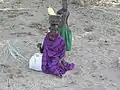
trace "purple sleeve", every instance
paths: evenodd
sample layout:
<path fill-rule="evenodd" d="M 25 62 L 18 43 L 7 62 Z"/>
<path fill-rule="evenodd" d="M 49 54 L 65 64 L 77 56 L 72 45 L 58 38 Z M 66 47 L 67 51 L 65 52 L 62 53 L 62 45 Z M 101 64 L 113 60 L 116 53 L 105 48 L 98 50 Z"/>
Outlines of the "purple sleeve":
<path fill-rule="evenodd" d="M 46 48 L 45 50 L 46 45 L 45 40 L 46 42 L 46 36 L 43 43 L 43 45 L 44 47 L 42 59 L 42 71 L 45 72 L 46 70 L 47 61 L 47 57 Z"/>

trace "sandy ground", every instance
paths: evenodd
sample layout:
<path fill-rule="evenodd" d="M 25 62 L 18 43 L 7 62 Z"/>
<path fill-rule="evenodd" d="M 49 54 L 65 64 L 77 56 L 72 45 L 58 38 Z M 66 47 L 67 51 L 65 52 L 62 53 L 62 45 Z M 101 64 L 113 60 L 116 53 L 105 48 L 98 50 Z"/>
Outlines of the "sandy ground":
<path fill-rule="evenodd" d="M 120 55 L 120 10 L 119 5 L 116 7 L 107 7 L 91 6 L 83 8 L 74 5 L 70 3 L 69 10 L 71 14 L 69 18 L 69 26 L 73 33 L 73 44 L 72 51 L 67 53 L 66 61 L 72 62 L 76 64 L 76 68 L 73 70 L 66 73 L 62 79 L 56 77 L 51 75 L 47 75 L 41 72 L 37 72 L 32 70 L 29 70 L 28 65 L 29 58 L 36 52 L 38 52 L 36 45 L 38 42 L 42 42 L 45 35 L 45 32 L 49 26 L 48 20 L 47 7 L 51 6 L 57 11 L 61 6 L 58 0 L 43 0 L 5 0 L 5 2 L 0 4 L 0 9 L 7 8 L 11 8 L 15 9 L 20 8 L 27 8 L 27 10 L 0 11 L 0 68 L 0 90 L 69 90 L 120 90 L 120 69 L 117 65 L 118 58 Z M 19 55 L 14 57 L 8 53 L 8 49 L 10 48 L 6 41 L 10 40 L 10 45 L 16 50 L 17 50 L 19 54 L 23 55 L 25 59 L 22 58 L 20 62 Z"/>

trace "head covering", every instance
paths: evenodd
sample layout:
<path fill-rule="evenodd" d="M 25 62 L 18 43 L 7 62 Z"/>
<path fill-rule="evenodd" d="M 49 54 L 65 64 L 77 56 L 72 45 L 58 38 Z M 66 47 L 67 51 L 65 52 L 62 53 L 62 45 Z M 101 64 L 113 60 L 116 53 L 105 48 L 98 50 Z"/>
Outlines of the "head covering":
<path fill-rule="evenodd" d="M 56 15 L 56 14 L 52 8 L 50 6 L 48 9 L 48 14 L 51 15 Z"/>

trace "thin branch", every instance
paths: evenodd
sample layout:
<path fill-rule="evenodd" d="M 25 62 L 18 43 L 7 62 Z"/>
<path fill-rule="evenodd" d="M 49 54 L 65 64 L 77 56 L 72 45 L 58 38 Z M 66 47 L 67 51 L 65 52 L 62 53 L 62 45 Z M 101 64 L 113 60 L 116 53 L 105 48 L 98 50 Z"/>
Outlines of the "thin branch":
<path fill-rule="evenodd" d="M 0 9 L 0 11 L 15 11 L 26 10 L 30 10 L 30 8 L 19 8 L 15 9 L 7 8 L 3 8 L 5 9 Z"/>

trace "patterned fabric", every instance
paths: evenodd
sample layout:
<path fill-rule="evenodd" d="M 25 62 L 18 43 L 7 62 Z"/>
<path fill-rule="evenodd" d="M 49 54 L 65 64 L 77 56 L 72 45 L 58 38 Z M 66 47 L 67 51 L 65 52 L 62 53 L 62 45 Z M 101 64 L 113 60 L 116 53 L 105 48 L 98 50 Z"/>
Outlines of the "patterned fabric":
<path fill-rule="evenodd" d="M 70 29 L 68 29 L 70 28 L 66 26 L 68 25 L 65 25 L 61 28 L 59 28 L 59 32 L 63 39 L 65 40 L 66 44 L 66 51 L 71 51 L 72 47 L 72 33 Z"/>
<path fill-rule="evenodd" d="M 66 47 L 64 39 L 59 35 L 53 40 L 50 40 L 49 35 L 49 33 L 48 33 L 45 38 L 44 41 L 44 47 L 42 61 L 42 71 L 47 74 L 52 74 L 60 77 L 61 78 L 62 78 L 62 74 L 65 74 L 65 72 L 74 68 L 76 66 L 72 63 L 70 64 L 64 60 L 63 59 L 60 63 L 60 59 L 65 56 Z"/>

